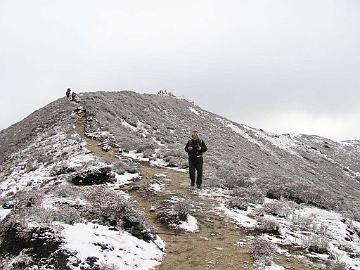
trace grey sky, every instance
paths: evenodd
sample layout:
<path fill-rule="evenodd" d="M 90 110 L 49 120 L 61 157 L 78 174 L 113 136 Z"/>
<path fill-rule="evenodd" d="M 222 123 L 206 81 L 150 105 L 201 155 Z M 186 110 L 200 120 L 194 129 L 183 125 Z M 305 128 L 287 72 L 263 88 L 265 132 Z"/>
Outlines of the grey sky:
<path fill-rule="evenodd" d="M 187 97 L 206 109 L 225 116 L 238 122 L 280 133 L 309 133 L 337 139 L 360 139 L 360 34 L 360 1 L 356 0 L 230 0 L 222 1 L 200 0 L 182 1 L 160 0 L 113 0 L 40 1 L 0 0 L 0 130 L 19 120 L 36 109 L 63 95 L 66 88 L 70 87 L 80 92 L 96 90 L 134 90 L 142 92 L 155 92 L 160 89 L 172 90 L 175 94 Z"/>

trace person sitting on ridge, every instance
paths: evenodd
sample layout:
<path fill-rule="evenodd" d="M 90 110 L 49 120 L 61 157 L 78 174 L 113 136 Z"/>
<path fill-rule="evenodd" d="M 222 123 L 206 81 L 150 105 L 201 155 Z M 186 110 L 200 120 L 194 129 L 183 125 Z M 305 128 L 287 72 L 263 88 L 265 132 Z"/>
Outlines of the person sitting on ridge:
<path fill-rule="evenodd" d="M 76 101 L 76 93 L 73 91 L 71 95 L 71 101 Z"/>
<path fill-rule="evenodd" d="M 69 98 L 70 98 L 71 89 L 69 87 L 66 92 L 66 97 Z"/>

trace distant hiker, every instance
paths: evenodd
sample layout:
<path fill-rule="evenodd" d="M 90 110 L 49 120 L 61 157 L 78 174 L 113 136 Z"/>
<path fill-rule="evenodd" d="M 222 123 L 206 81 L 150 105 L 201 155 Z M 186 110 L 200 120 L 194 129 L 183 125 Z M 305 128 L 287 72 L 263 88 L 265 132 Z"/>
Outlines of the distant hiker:
<path fill-rule="evenodd" d="M 69 98 L 70 98 L 71 89 L 69 87 L 66 92 L 66 97 Z"/>
<path fill-rule="evenodd" d="M 185 151 L 188 153 L 189 159 L 189 171 L 191 182 L 191 187 L 195 187 L 195 174 L 197 171 L 196 185 L 198 189 L 200 189 L 202 184 L 203 168 L 203 155 L 201 155 L 207 151 L 207 147 L 203 140 L 199 138 L 198 131 L 193 129 L 192 133 L 191 138 L 187 143 L 185 147 Z"/>
<path fill-rule="evenodd" d="M 71 101 L 76 101 L 76 96 L 77 94 L 73 91 L 71 95 Z"/>

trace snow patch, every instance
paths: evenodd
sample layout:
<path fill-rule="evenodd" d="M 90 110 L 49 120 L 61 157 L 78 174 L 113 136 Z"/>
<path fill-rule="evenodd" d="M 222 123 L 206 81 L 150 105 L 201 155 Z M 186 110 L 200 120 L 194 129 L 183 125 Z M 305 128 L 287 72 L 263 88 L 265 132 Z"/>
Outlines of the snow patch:
<path fill-rule="evenodd" d="M 162 191 L 162 189 L 164 185 L 160 183 L 156 182 L 152 183 L 149 185 L 149 188 L 151 191 L 158 192 Z"/>
<path fill-rule="evenodd" d="M 3 209 L 1 206 L 0 211 L 0 221 L 4 219 L 9 213 L 10 215 L 11 209 Z"/>
<path fill-rule="evenodd" d="M 128 122 L 127 123 L 124 119 L 121 123 L 124 127 L 133 131 L 133 132 L 137 132 L 138 130 L 138 128 L 133 126 L 134 125 L 130 125 Z"/>
<path fill-rule="evenodd" d="M 122 155 L 126 157 L 130 158 L 134 160 L 141 161 L 147 161 L 151 160 L 149 158 L 145 158 L 143 157 L 143 153 L 137 153 L 137 150 L 132 150 L 127 153 L 123 152 Z"/>
<path fill-rule="evenodd" d="M 117 180 L 116 184 L 121 186 L 126 185 L 130 183 L 135 179 L 139 178 L 139 173 L 132 174 L 127 172 L 121 175 L 116 173 L 115 174 L 116 180 Z"/>
<path fill-rule="evenodd" d="M 236 224 L 242 227 L 249 228 L 253 228 L 257 225 L 257 221 L 256 220 L 249 217 L 248 216 L 248 215 L 250 211 L 248 210 L 244 211 L 236 209 L 230 209 L 225 206 L 225 204 L 221 203 L 220 206 L 216 207 L 216 211 L 217 210 L 223 213 L 227 216 L 231 218 Z"/>
<path fill-rule="evenodd" d="M 190 107 L 189 106 L 189 110 L 193 113 L 197 115 L 200 115 L 200 112 L 195 109 L 196 108 Z"/>
<path fill-rule="evenodd" d="M 194 232 L 198 230 L 198 226 L 197 219 L 193 216 L 189 214 L 187 216 L 187 220 L 180 223 L 178 227 L 186 231 L 190 232 Z"/>
<path fill-rule="evenodd" d="M 64 224 L 63 234 L 65 243 L 63 244 L 63 248 L 76 253 L 76 258 L 82 261 L 78 267 L 68 265 L 73 269 L 81 269 L 81 267 L 88 266 L 86 262 L 88 257 L 97 258 L 96 264 L 105 264 L 114 266 L 117 269 L 154 269 L 161 261 L 164 255 L 163 251 L 165 244 L 159 237 L 155 242 L 146 242 L 135 237 L 124 231 L 120 232 L 109 230 L 108 227 L 91 223 L 84 224 L 78 223 L 73 225 L 68 225 Z"/>

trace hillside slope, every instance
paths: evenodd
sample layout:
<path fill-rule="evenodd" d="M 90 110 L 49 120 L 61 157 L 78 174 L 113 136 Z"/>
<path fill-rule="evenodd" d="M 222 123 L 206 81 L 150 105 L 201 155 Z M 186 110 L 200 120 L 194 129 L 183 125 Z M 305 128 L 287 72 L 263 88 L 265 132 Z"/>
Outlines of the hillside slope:
<path fill-rule="evenodd" d="M 7 269 L 148 269 L 159 266 L 163 268 L 176 265 L 177 269 L 189 267 L 226 269 L 241 265 L 248 269 L 266 264 L 283 270 L 274 263 L 295 269 L 319 269 L 327 259 L 330 265 L 344 264 L 355 269 L 360 265 L 360 213 L 360 145 L 358 141 L 336 142 L 316 136 L 302 135 L 277 135 L 236 123 L 204 110 L 185 100 L 175 97 L 124 92 L 100 92 L 80 94 L 78 104 L 62 98 L 37 111 L 18 123 L 0 132 L 0 199 L 3 206 L 0 210 L 0 267 Z M 183 147 L 195 126 L 210 149 L 205 158 L 205 189 L 196 193 L 187 190 L 186 179 L 187 157 Z M 161 236 L 161 232 L 183 234 L 186 240 L 194 245 L 200 241 L 208 241 L 209 252 L 216 260 L 207 257 L 197 260 L 191 247 L 171 236 Z M 229 259 L 228 252 L 244 254 L 236 259 Z M 278 257 L 269 256 L 275 252 L 268 243 L 275 244 Z M 266 254 L 258 254 L 258 250 L 271 250 Z M 183 254 L 180 260 L 170 254 Z M 301 256 L 307 256 L 307 260 L 300 263 Z M 191 229 L 196 222 L 200 226 L 195 230 Z M 225 246 L 219 247 L 222 238 Z"/>
<path fill-rule="evenodd" d="M 313 196 L 313 202 L 321 207 L 336 209 L 360 209 L 360 149 L 358 145 L 351 142 L 343 143 L 316 136 L 298 135 L 276 135 L 232 122 L 222 117 L 206 111 L 182 99 L 152 95 L 142 95 L 130 92 L 123 92 L 111 93 L 102 92 L 100 93 L 89 93 L 81 97 L 81 103 L 86 109 L 88 134 L 95 137 L 100 133 L 105 131 L 113 136 L 100 135 L 98 138 L 111 146 L 119 147 L 124 151 L 136 150 L 150 157 L 157 150 L 158 156 L 165 157 L 172 164 L 182 167 L 186 166 L 186 156 L 183 150 L 185 144 L 193 127 L 198 128 L 203 138 L 208 144 L 210 150 L 206 156 L 207 176 L 209 185 L 217 185 L 236 186 L 247 180 L 258 181 L 259 185 L 282 186 L 295 194 L 282 194 L 297 200 L 307 200 L 299 193 L 305 190 Z"/>

